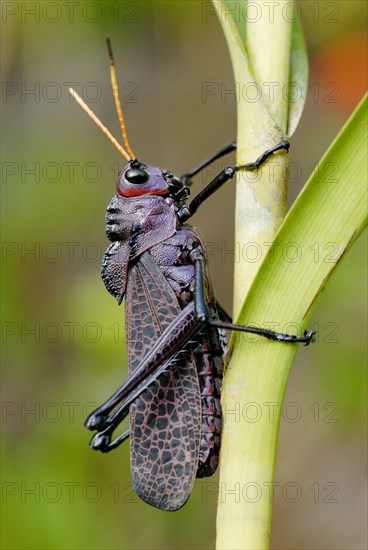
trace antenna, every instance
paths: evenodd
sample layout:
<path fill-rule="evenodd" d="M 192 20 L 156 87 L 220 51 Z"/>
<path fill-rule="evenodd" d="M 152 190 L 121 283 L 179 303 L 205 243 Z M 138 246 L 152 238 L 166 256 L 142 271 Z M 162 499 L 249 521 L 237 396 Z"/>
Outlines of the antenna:
<path fill-rule="evenodd" d="M 100 120 L 87 105 L 83 100 L 73 88 L 69 87 L 69 92 L 76 100 L 83 109 L 88 115 L 97 125 L 114 145 L 118 150 L 128 161 L 132 160 L 132 159 L 122 146 L 118 142 Z"/>
<path fill-rule="evenodd" d="M 107 44 L 110 62 L 110 70 L 111 80 L 113 92 L 116 108 L 120 123 L 123 140 L 127 150 L 133 161 L 136 158 L 129 144 L 127 137 L 125 124 L 122 112 L 121 102 L 120 101 L 118 87 L 116 68 L 112 50 L 111 43 L 109 38 L 107 38 Z"/>

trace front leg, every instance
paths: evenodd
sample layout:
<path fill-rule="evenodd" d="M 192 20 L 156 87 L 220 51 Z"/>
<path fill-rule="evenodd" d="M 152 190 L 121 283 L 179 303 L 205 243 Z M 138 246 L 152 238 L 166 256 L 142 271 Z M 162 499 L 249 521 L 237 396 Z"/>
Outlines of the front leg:
<path fill-rule="evenodd" d="M 202 203 L 234 176 L 237 171 L 242 170 L 253 172 L 260 168 L 273 154 L 281 150 L 289 151 L 290 145 L 289 141 L 283 140 L 276 146 L 266 151 L 254 162 L 239 166 L 230 166 L 226 168 L 221 172 L 191 201 L 189 205 L 184 205 L 177 213 L 180 223 L 186 222 L 197 210 Z"/>
<path fill-rule="evenodd" d="M 191 186 L 191 178 L 197 174 L 210 164 L 216 160 L 235 150 L 237 146 L 237 141 L 232 141 L 223 147 L 213 155 L 207 159 L 203 161 L 198 165 L 194 168 L 186 173 L 180 178 L 183 183 L 187 186 Z"/>

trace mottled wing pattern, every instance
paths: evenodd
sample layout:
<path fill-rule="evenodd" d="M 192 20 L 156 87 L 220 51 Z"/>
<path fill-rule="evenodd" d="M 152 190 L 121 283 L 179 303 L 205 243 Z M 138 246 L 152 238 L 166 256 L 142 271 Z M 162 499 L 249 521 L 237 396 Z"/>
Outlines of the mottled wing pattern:
<path fill-rule="evenodd" d="M 200 444 L 201 408 L 200 394 L 198 378 L 192 352 L 174 350 L 172 366 L 153 383 L 130 407 L 131 444 L 131 471 L 134 490 L 146 502 L 163 510 L 177 510 L 185 504 L 191 492 L 197 470 Z M 129 267 L 126 301 L 126 319 L 129 361 L 129 372 L 133 371 L 152 347 L 161 333 L 176 317 L 180 309 L 176 296 L 156 263 L 147 251 Z"/>

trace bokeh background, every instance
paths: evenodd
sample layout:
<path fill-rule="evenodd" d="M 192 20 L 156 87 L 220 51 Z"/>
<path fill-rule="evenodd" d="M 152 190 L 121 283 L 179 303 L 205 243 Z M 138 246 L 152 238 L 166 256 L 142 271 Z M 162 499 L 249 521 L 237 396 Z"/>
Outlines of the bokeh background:
<path fill-rule="evenodd" d="M 121 156 L 67 94 L 67 84 L 71 83 L 119 139 L 119 129 L 110 87 L 105 37 L 112 37 L 131 146 L 140 159 L 168 168 L 179 175 L 236 136 L 236 107 L 232 69 L 221 28 L 207 1 L 8 2 L 2 2 L 2 108 L 3 112 L 2 173 L 2 321 L 3 395 L 2 438 L 2 549 L 201 549 L 214 547 L 217 478 L 197 482 L 190 500 L 181 511 L 171 514 L 158 511 L 139 501 L 130 487 L 128 444 L 105 456 L 88 449 L 89 433 L 82 427 L 86 414 L 113 391 L 126 375 L 123 311 L 106 291 L 99 275 L 101 258 L 108 244 L 104 227 L 105 208 L 112 195 Z M 318 329 L 319 344 L 299 350 L 287 391 L 279 445 L 271 548 L 366 548 L 366 316 L 366 248 L 364 235 L 349 253 L 326 290 L 315 313 L 313 326 Z M 318 161 L 360 99 L 366 87 L 366 2 L 351 0 L 300 2 L 311 66 L 308 99 L 302 120 L 292 141 L 292 159 L 301 169 L 289 188 L 292 202 Z M 210 256 L 212 275 L 219 299 L 230 311 L 232 296 L 233 187 L 230 183 L 201 209 L 195 220 L 207 243 L 217 243 L 222 251 Z M 202 87 L 213 82 L 217 92 L 205 99 Z M 195 189 L 200 189 L 212 174 L 197 179 Z"/>

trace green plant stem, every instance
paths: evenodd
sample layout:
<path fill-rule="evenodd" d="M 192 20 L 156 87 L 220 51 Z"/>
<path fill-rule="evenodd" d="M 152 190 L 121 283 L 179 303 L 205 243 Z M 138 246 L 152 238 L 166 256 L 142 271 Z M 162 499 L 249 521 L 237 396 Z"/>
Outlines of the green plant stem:
<path fill-rule="evenodd" d="M 274 19 L 269 17 L 269 13 L 261 1 L 254 3 L 259 6 L 261 16 L 257 24 L 247 24 L 246 29 L 246 52 L 250 71 L 244 71 L 244 62 L 234 62 L 235 81 L 240 82 L 238 102 L 237 164 L 241 165 L 254 160 L 264 151 L 285 138 L 287 127 L 288 105 L 283 92 L 288 84 L 292 23 L 282 16 L 280 7 L 274 11 Z M 267 250 L 286 214 L 287 202 L 287 168 L 288 156 L 282 151 L 254 175 L 244 172 L 239 174 L 236 191 L 235 238 L 237 252 L 234 279 L 234 317 L 236 317 Z M 244 97 L 245 92 L 253 89 L 257 91 L 257 107 Z"/>

